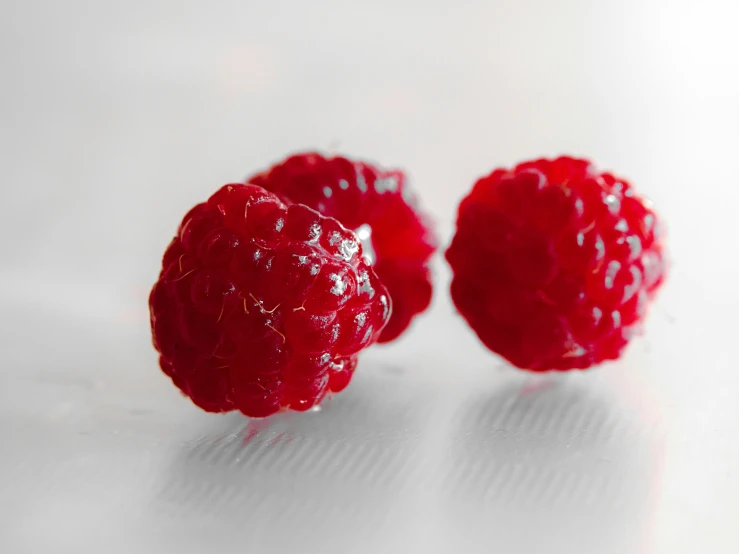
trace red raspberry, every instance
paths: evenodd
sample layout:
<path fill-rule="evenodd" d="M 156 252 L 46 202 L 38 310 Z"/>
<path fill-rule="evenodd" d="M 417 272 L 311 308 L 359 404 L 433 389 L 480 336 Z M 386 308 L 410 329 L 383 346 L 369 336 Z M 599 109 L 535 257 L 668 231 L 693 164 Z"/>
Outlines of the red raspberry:
<path fill-rule="evenodd" d="M 387 288 L 392 299 L 393 309 L 390 321 L 380 337 L 379 343 L 392 341 L 405 331 L 414 317 L 429 306 L 432 295 L 432 279 L 428 261 L 437 248 L 437 241 L 428 219 L 420 210 L 417 200 L 401 170 L 383 170 L 363 162 L 351 161 L 342 157 L 327 158 L 315 153 L 305 153 L 290 157 L 261 174 L 252 177 L 249 181 L 276 193 L 284 200 L 302 203 L 340 221 L 348 228 L 355 230 L 363 241 L 367 251 L 373 250 L 375 257 L 374 269 Z"/>
<path fill-rule="evenodd" d="M 160 366 L 173 382 L 201 408 L 215 413 L 237 409 L 251 417 L 267 416 L 281 409 L 306 410 L 320 402 L 327 392 L 340 392 L 351 380 L 359 351 L 375 342 L 391 315 L 388 294 L 364 256 L 359 239 L 337 221 L 297 203 L 287 207 L 276 196 L 255 185 L 233 184 L 222 187 L 205 203 L 197 204 L 184 218 L 178 232 L 164 254 L 161 274 L 150 295 L 150 311 L 154 344 L 160 355 Z"/>
<path fill-rule="evenodd" d="M 477 181 L 471 193 L 459 204 L 457 232 L 445 255 L 454 273 L 450 291 L 456 307 L 485 345 L 518 367 L 535 371 L 583 369 L 603 361 L 618 358 L 644 318 L 647 306 L 665 276 L 664 249 L 658 219 L 647 203 L 625 181 L 607 173 L 600 173 L 586 160 L 563 157 L 552 160 L 541 159 L 520 164 L 512 170 L 498 169 Z"/>

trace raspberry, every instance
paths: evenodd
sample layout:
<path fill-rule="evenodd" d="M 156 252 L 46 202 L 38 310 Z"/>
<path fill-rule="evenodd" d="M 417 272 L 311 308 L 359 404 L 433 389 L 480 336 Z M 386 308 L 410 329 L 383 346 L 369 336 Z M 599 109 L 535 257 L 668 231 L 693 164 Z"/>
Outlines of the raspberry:
<path fill-rule="evenodd" d="M 498 169 L 477 181 L 469 195 L 459 204 L 457 232 L 445 255 L 454 273 L 450 292 L 458 310 L 486 346 L 520 368 L 536 371 L 581 369 L 619 357 L 632 336 L 640 329 L 648 304 L 665 277 L 665 255 L 658 217 L 627 182 L 608 173 L 599 173 L 587 160 L 562 157 L 553 160 L 541 159 L 520 164 L 512 170 Z"/>
<path fill-rule="evenodd" d="M 298 203 L 287 207 L 274 195 L 255 185 L 232 184 L 223 187 L 206 202 L 196 205 L 183 219 L 177 235 L 164 253 L 161 274 L 150 295 L 150 311 L 154 346 L 160 354 L 160 367 L 194 403 L 207 411 L 222 412 L 237 409 L 251 417 L 264 417 L 281 409 L 306 410 L 320 402 L 327 392 L 339 392 L 350 382 L 360 351 L 376 341 L 391 315 L 388 293 L 362 254 L 362 246 L 356 235 L 336 221 Z"/>
<path fill-rule="evenodd" d="M 375 256 L 374 269 L 387 288 L 392 299 L 393 309 L 390 321 L 380 337 L 379 343 L 391 342 L 406 330 L 415 316 L 428 308 L 432 295 L 432 279 L 428 261 L 437 248 L 437 240 L 428 219 L 421 211 L 403 172 L 396 170 L 383 170 L 363 162 L 351 161 L 343 157 L 326 158 L 316 153 L 304 153 L 290 157 L 266 171 L 250 178 L 249 182 L 276 193 L 285 201 L 299 202 L 318 210 L 321 214 L 336 218 L 349 228 L 355 230 Z"/>

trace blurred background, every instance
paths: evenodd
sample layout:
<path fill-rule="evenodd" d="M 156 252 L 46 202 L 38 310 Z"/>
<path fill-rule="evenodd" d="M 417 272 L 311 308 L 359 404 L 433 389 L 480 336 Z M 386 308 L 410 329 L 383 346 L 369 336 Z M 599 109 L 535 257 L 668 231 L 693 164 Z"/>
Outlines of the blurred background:
<path fill-rule="evenodd" d="M 4 552 L 225 552 L 476 552 L 733 553 L 739 551 L 739 404 L 739 382 L 734 345 L 739 307 L 736 214 L 739 192 L 739 4 L 734 0 L 563 0 L 254 2 L 0 0 L 0 148 L 3 172 L 0 226 L 0 549 Z M 481 347 L 448 301 L 448 270 L 439 258 L 434 306 L 399 343 L 367 352 L 352 387 L 314 414 L 277 416 L 265 422 L 200 413 L 159 373 L 148 327 L 147 295 L 160 267 L 160 256 L 186 210 L 226 182 L 239 180 L 297 150 L 336 152 L 406 169 L 447 244 L 453 230 L 455 207 L 476 178 L 496 167 L 543 155 L 581 154 L 627 178 L 652 199 L 666 220 L 674 270 L 650 316 L 645 337 L 634 343 L 623 360 L 584 374 L 542 377 L 519 374 Z"/>

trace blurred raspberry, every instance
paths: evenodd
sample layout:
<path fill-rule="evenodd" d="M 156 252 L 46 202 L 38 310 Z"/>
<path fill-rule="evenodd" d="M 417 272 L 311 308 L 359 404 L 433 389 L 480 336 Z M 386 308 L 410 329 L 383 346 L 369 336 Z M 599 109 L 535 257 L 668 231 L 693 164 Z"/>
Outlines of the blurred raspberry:
<path fill-rule="evenodd" d="M 347 227 L 356 231 L 366 246 L 365 253 L 374 256 L 374 269 L 387 288 L 392 299 L 393 311 L 390 321 L 380 337 L 379 342 L 390 342 L 406 330 L 415 316 L 428 308 L 432 297 L 432 278 L 428 261 L 437 248 L 437 240 L 430 223 L 422 212 L 404 174 L 397 170 L 384 170 L 362 162 L 352 161 L 342 157 L 327 158 L 315 153 L 305 153 L 292 156 L 263 173 L 252 177 L 249 181 L 276 193 L 284 200 L 306 204 L 324 215 L 336 218 Z"/>
<path fill-rule="evenodd" d="M 512 170 L 499 169 L 480 179 L 459 206 L 456 235 L 445 255 L 454 273 L 451 289 L 454 304 L 485 345 L 518 367 L 535 371 L 581 369 L 619 357 L 632 336 L 640 329 L 648 304 L 665 277 L 665 254 L 659 221 L 649 204 L 624 180 L 598 171 L 586 160 L 563 157 L 552 160 L 541 159 L 520 164 Z"/>

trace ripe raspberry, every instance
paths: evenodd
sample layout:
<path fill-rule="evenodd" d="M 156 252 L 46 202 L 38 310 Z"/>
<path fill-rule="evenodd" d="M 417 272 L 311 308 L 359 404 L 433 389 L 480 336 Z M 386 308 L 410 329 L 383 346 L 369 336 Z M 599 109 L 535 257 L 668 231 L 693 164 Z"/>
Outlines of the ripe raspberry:
<path fill-rule="evenodd" d="M 456 235 L 445 255 L 454 273 L 450 291 L 456 307 L 486 346 L 518 367 L 535 371 L 583 369 L 603 361 L 618 358 L 631 337 L 638 331 L 650 300 L 663 280 L 665 271 L 664 250 L 657 216 L 627 182 L 608 173 L 600 173 L 586 160 L 563 157 L 552 160 L 541 159 L 520 164 L 512 170 L 498 169 L 477 181 L 471 192 L 459 205 Z"/>
<path fill-rule="evenodd" d="M 340 392 L 351 380 L 359 351 L 375 342 L 390 317 L 389 295 L 362 254 L 360 240 L 338 222 L 297 203 L 287 208 L 276 196 L 255 185 L 233 184 L 222 187 L 207 202 L 196 205 L 184 218 L 178 232 L 164 254 L 161 274 L 150 295 L 150 311 L 154 344 L 160 355 L 160 366 L 173 382 L 201 408 L 215 413 L 237 409 L 252 417 L 267 416 L 281 409 L 306 410 L 320 402 L 327 392 Z"/>
<path fill-rule="evenodd" d="M 406 330 L 414 316 L 429 307 L 432 295 L 432 279 L 428 261 L 437 248 L 437 241 L 428 219 L 423 215 L 403 173 L 398 170 L 383 170 L 362 162 L 351 161 L 342 157 L 327 158 L 315 153 L 305 153 L 290 157 L 261 174 L 254 176 L 248 181 L 278 194 L 284 201 L 299 202 L 318 210 L 321 214 L 336 218 L 348 228 L 355 230 L 363 241 L 367 251 L 372 250 L 375 256 L 374 269 L 387 288 L 392 299 L 393 309 L 390 321 L 380 337 L 379 343 L 391 342 Z"/>

